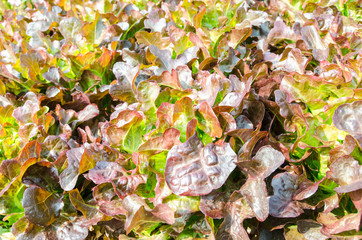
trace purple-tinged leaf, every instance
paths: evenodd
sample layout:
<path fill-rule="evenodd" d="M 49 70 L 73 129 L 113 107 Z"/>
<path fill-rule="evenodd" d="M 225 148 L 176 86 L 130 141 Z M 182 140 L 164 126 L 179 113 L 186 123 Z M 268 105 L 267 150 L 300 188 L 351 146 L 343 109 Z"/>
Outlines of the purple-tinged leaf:
<path fill-rule="evenodd" d="M 239 44 L 247 39 L 252 33 L 252 29 L 249 27 L 247 28 L 237 29 L 233 29 L 230 34 L 230 39 L 228 43 L 229 46 L 235 49 Z"/>
<path fill-rule="evenodd" d="M 134 228 L 137 232 L 141 232 L 156 223 L 160 222 L 164 222 L 169 224 L 173 224 L 175 220 L 174 218 L 174 214 L 171 208 L 164 204 L 157 205 L 154 209 L 150 209 L 143 199 L 136 195 L 130 195 L 123 200 L 123 208 L 127 211 L 126 218 L 125 227 L 127 234 Z"/>
<path fill-rule="evenodd" d="M 108 216 L 125 215 L 126 215 L 126 211 L 125 210 L 122 206 L 122 200 L 113 200 L 99 205 L 99 211 Z"/>
<path fill-rule="evenodd" d="M 302 38 L 304 41 L 308 49 L 312 49 L 314 58 L 318 61 L 322 61 L 327 59 L 329 55 L 329 48 L 327 44 L 323 40 L 320 36 L 315 26 L 313 25 L 305 25 L 307 26 L 303 26 L 301 30 Z"/>
<path fill-rule="evenodd" d="M 308 58 L 304 57 L 301 51 L 297 48 L 287 48 L 283 53 L 282 57 L 278 63 L 273 63 L 273 68 L 283 70 L 287 72 L 296 72 L 302 74 L 304 73 L 305 69 L 306 66 L 308 62 Z"/>
<path fill-rule="evenodd" d="M 99 115 L 99 111 L 97 105 L 95 104 L 91 104 L 87 106 L 82 110 L 77 113 L 77 117 L 79 122 L 83 122 L 91 119 Z"/>
<path fill-rule="evenodd" d="M 165 178 L 168 185 L 173 192 L 178 195 L 189 196 L 194 196 L 205 195 L 209 193 L 214 189 L 221 187 L 236 166 L 234 163 L 237 156 L 228 143 L 223 143 L 222 146 L 211 143 L 204 147 L 201 141 L 196 134 L 195 135 L 182 144 L 174 147 L 168 153 L 165 171 Z"/>
<path fill-rule="evenodd" d="M 139 185 L 147 182 L 147 175 L 143 175 L 140 174 L 136 175 L 128 175 L 120 177 L 115 183 L 113 183 L 116 194 L 122 199 L 123 199 L 127 196 L 133 193 Z"/>
<path fill-rule="evenodd" d="M 159 9 L 154 9 L 156 10 L 152 10 L 148 15 L 148 20 L 147 18 L 144 22 L 145 28 L 153 30 L 151 31 L 153 32 L 158 32 L 162 33 L 164 28 L 166 27 L 166 20 L 167 19 L 163 18 L 164 14 L 164 11 Z"/>
<path fill-rule="evenodd" d="M 70 109 L 76 111 L 80 111 L 86 107 L 91 104 L 91 103 L 88 96 L 85 93 L 81 92 L 75 92 L 71 94 L 72 98 L 72 101 L 69 101 L 62 105 L 63 108 L 66 109 Z"/>
<path fill-rule="evenodd" d="M 328 237 L 321 233 L 321 228 L 322 228 L 321 224 L 315 221 L 308 219 L 304 220 L 301 220 L 297 221 L 297 226 L 298 232 L 300 232 L 307 240 L 318 239 L 323 240 L 328 239 L 326 238 Z"/>
<path fill-rule="evenodd" d="M 61 138 L 58 136 L 52 135 L 48 135 L 50 136 L 47 136 L 42 144 L 42 150 L 41 154 L 44 156 L 49 157 L 54 161 L 65 151 L 69 148 L 69 147 L 66 142 Z"/>
<path fill-rule="evenodd" d="M 117 84 L 112 84 L 109 90 L 110 95 L 114 98 L 117 98 L 121 100 L 130 103 L 132 103 L 136 101 L 135 91 L 134 93 L 135 88 L 134 84 L 137 76 L 139 72 L 139 66 L 134 67 L 124 62 L 118 62 L 114 64 L 113 68 L 113 72 L 117 79 Z"/>
<path fill-rule="evenodd" d="M 362 188 L 362 166 L 351 156 L 347 155 L 339 158 L 332 163 L 330 167 L 330 171 L 327 173 L 327 177 L 335 182 L 341 186 L 334 189 L 334 190 L 339 193 L 351 192 Z"/>
<path fill-rule="evenodd" d="M 75 186 L 78 179 L 79 173 L 79 166 L 82 156 L 84 152 L 84 147 L 79 147 L 81 148 L 75 148 L 71 149 L 66 152 L 67 158 L 68 166 L 60 175 L 60 184 L 62 188 L 66 191 L 68 191 L 72 190 Z"/>
<path fill-rule="evenodd" d="M 293 195 L 293 200 L 299 201 L 310 197 L 311 196 L 318 190 L 319 184 L 325 179 L 322 179 L 319 181 L 315 183 L 309 180 L 310 179 L 306 179 L 300 183 L 298 188 L 296 192 Z"/>
<path fill-rule="evenodd" d="M 39 226 L 35 224 L 33 224 L 28 221 L 25 223 L 28 225 L 24 226 L 22 226 L 26 228 L 21 230 L 24 230 L 16 236 L 16 239 L 21 240 L 42 239 L 46 239 L 48 237 L 46 232 L 42 231 L 44 230 L 44 227 Z"/>
<path fill-rule="evenodd" d="M 0 173 L 2 174 L 10 180 L 19 175 L 21 166 L 19 162 L 15 160 L 4 160 L 1 162 L 0 169 Z"/>
<path fill-rule="evenodd" d="M 36 186 L 42 188 L 42 189 L 50 192 L 54 192 L 60 189 L 58 172 L 55 168 L 51 166 L 49 162 L 39 162 L 30 166 L 29 166 L 23 175 L 21 180 L 24 185 L 29 186 Z"/>
<path fill-rule="evenodd" d="M 100 204 L 105 203 L 112 201 L 111 200 L 116 197 L 116 193 L 115 192 L 112 184 L 110 183 L 103 183 L 98 185 L 93 188 L 93 197 L 98 203 L 98 205 L 102 205 Z"/>
<path fill-rule="evenodd" d="M 283 164 L 285 160 L 284 156 L 281 152 L 276 150 L 269 145 L 260 148 L 256 154 L 251 160 L 244 161 L 240 161 L 236 164 L 243 169 L 249 176 L 254 178 L 258 177 L 262 179 L 267 177 Z"/>
<path fill-rule="evenodd" d="M 137 76 L 139 71 L 139 67 L 133 67 L 130 65 L 124 62 L 118 62 L 113 65 L 113 72 L 116 77 L 118 81 L 118 84 L 123 81 L 127 81 L 132 87 Z"/>
<path fill-rule="evenodd" d="M 165 198 L 172 194 L 172 192 L 167 185 L 163 176 L 163 174 L 161 177 L 158 173 L 156 176 L 157 181 L 155 189 L 155 196 L 154 198 L 150 200 L 154 205 L 157 205 L 162 203 L 164 198 Z"/>
<path fill-rule="evenodd" d="M 25 231 L 27 226 L 29 225 L 29 223 L 28 219 L 24 216 L 22 217 L 12 225 L 11 229 L 11 233 L 16 237 Z"/>
<path fill-rule="evenodd" d="M 138 152 L 150 151 L 152 152 L 165 151 L 170 150 L 173 146 L 181 144 L 180 140 L 179 139 L 180 135 L 180 131 L 176 129 L 172 128 L 168 128 L 170 129 L 166 129 L 161 137 L 158 137 L 150 139 L 143 144 L 138 148 Z"/>
<path fill-rule="evenodd" d="M 70 40 L 76 42 L 80 40 L 81 39 L 82 27 L 82 21 L 75 17 L 70 17 L 72 18 L 64 18 L 59 24 L 59 30 L 63 36 L 65 38 L 63 39 Z"/>
<path fill-rule="evenodd" d="M 58 217 L 63 206 L 62 198 L 55 194 L 47 191 L 35 186 L 32 186 L 24 191 L 23 200 L 22 204 L 24 209 L 25 215 L 29 221 L 35 224 L 42 226 L 48 226 L 54 222 L 57 216 Z"/>
<path fill-rule="evenodd" d="M 325 214 L 327 213 L 320 213 L 317 219 L 317 221 L 323 225 L 321 232 L 325 235 L 329 237 L 333 237 L 334 234 L 336 234 L 347 231 L 354 230 L 359 231 L 361 222 L 361 218 L 362 212 L 360 211 L 357 213 L 351 213 L 341 218 L 339 218 L 331 213 Z"/>
<path fill-rule="evenodd" d="M 293 111 L 290 106 L 287 99 L 288 98 L 287 93 L 284 92 L 280 90 L 276 90 L 274 93 L 275 97 L 275 101 L 279 107 L 280 109 L 279 111 L 281 116 L 286 117 L 284 118 L 290 119 L 293 115 Z"/>
<path fill-rule="evenodd" d="M 61 222 L 56 225 L 56 229 L 55 229 L 58 240 L 66 239 L 73 240 L 84 240 L 88 235 L 88 228 L 92 225 L 97 223 L 100 219 L 98 216 L 95 216 L 92 223 L 92 220 L 88 220 L 83 217 L 78 217 L 67 221 Z"/>
<path fill-rule="evenodd" d="M 349 192 L 349 194 L 353 203 L 358 211 L 360 211 L 362 208 L 362 189 L 357 190 L 352 192 Z"/>
<path fill-rule="evenodd" d="M 230 106 L 234 108 L 237 108 L 240 104 L 243 98 L 244 97 L 242 93 L 238 92 L 230 92 L 229 94 L 228 92 L 222 101 L 219 105 L 220 106 Z"/>
<path fill-rule="evenodd" d="M 211 74 L 209 72 L 203 71 L 198 73 L 198 78 L 201 83 L 201 85 L 200 83 L 202 89 L 199 91 L 197 93 L 199 99 L 199 103 L 204 102 L 208 102 L 209 106 L 213 106 L 215 102 L 215 100 L 219 91 L 219 79 L 218 75 L 215 74 L 217 73 Z"/>
<path fill-rule="evenodd" d="M 333 162 L 339 158 L 345 155 L 350 155 L 353 151 L 355 149 L 356 143 L 355 139 L 350 135 L 347 135 L 344 140 L 342 146 L 337 146 L 329 152 L 330 158 L 331 160 L 329 161 Z"/>
<path fill-rule="evenodd" d="M 226 211 L 225 217 L 223 222 L 220 226 L 216 235 L 216 239 L 245 240 L 250 239 L 246 231 L 243 226 L 243 222 L 245 219 L 254 217 L 254 214 L 252 210 L 245 199 L 241 197 L 239 193 L 235 193 L 231 195 L 229 202 L 225 205 Z"/>
<path fill-rule="evenodd" d="M 263 179 L 257 178 L 249 178 L 246 182 L 241 188 L 239 192 L 241 193 L 249 205 L 252 209 L 256 217 L 259 221 L 265 221 L 269 214 L 269 201 L 266 188 L 266 185 Z"/>
<path fill-rule="evenodd" d="M 164 38 L 160 32 L 156 32 L 150 33 L 146 31 L 140 31 L 136 33 L 135 36 L 137 40 L 140 44 L 144 44 L 147 46 L 153 45 L 159 49 L 161 50 L 166 49 L 167 49 L 170 44 L 171 43 L 169 38 Z"/>
<path fill-rule="evenodd" d="M 30 123 L 33 121 L 33 117 L 36 113 L 36 112 L 40 110 L 39 105 L 39 101 L 35 101 L 27 100 L 23 106 L 16 108 L 13 112 L 13 117 L 17 120 L 22 124 Z"/>
<path fill-rule="evenodd" d="M 116 118 L 111 121 L 109 126 L 106 130 L 106 136 L 112 147 L 113 146 L 122 146 L 124 141 L 127 134 L 130 130 L 133 125 L 137 125 L 142 121 L 144 117 L 138 112 L 133 110 L 125 110 L 120 112 Z"/>
<path fill-rule="evenodd" d="M 237 165 L 242 168 L 244 172 L 248 174 L 248 178 L 245 184 L 241 187 L 240 192 L 244 197 L 252 209 L 256 216 L 259 221 L 264 221 L 268 217 L 269 213 L 269 200 L 267 197 L 267 192 L 266 185 L 264 179 L 274 172 L 275 170 L 283 164 L 285 159 L 282 153 L 276 150 L 269 145 L 260 148 L 256 154 L 251 160 L 241 161 L 238 162 Z"/>
<path fill-rule="evenodd" d="M 269 44 L 275 44 L 285 39 L 290 40 L 296 41 L 298 38 L 298 36 L 286 25 L 282 19 L 278 18 L 274 23 L 274 26 L 270 31 L 268 35 L 267 40 Z"/>
<path fill-rule="evenodd" d="M 96 184 L 100 184 L 108 182 L 110 182 L 114 179 L 118 178 L 126 174 L 125 169 L 122 168 L 118 163 L 114 162 L 113 162 L 99 161 L 101 162 L 97 162 L 95 167 L 94 168 L 89 170 L 88 175 L 89 179 L 93 181 Z"/>
<path fill-rule="evenodd" d="M 54 84 L 59 85 L 60 76 L 59 71 L 59 69 L 55 67 L 52 67 L 48 69 L 48 71 L 43 74 L 43 77 L 47 80 L 54 83 Z"/>
<path fill-rule="evenodd" d="M 232 132 L 230 131 L 236 130 L 237 127 L 236 122 L 234 118 L 230 113 L 226 112 L 220 112 L 218 115 L 218 119 L 221 127 L 225 133 Z"/>
<path fill-rule="evenodd" d="M 235 67 L 236 66 L 238 65 L 241 60 L 238 56 L 237 58 L 235 51 L 233 49 L 229 48 L 228 52 L 228 56 L 223 60 L 219 63 L 219 69 L 223 72 L 227 73 L 231 73 Z"/>
<path fill-rule="evenodd" d="M 299 178 L 297 175 L 286 172 L 282 173 L 276 175 L 272 180 L 271 186 L 272 184 L 274 194 L 270 197 L 269 202 L 270 215 L 276 217 L 285 218 L 296 217 L 300 215 L 304 211 L 300 207 L 297 202 L 292 199 L 293 195 L 298 188 L 299 182 Z"/>
<path fill-rule="evenodd" d="M 81 174 L 95 167 L 97 162 L 99 159 L 97 155 L 101 155 L 96 152 L 92 151 L 94 149 L 89 149 L 85 148 L 80 161 L 79 164 L 79 174 Z"/>
<path fill-rule="evenodd" d="M 260 124 L 261 124 L 264 117 L 265 112 L 265 108 L 264 104 L 260 101 L 254 101 L 244 100 L 243 103 L 243 109 L 242 114 L 246 116 L 253 124 L 254 127 L 256 127 Z"/>
<path fill-rule="evenodd" d="M 349 132 L 349 133 L 357 139 L 360 145 L 362 145 L 362 125 L 360 120 L 362 117 L 362 101 L 356 101 L 352 103 L 346 103 L 339 106 L 335 111 L 333 117 L 333 122 L 336 127 L 341 130 Z"/>
<path fill-rule="evenodd" d="M 338 194 L 335 194 L 323 200 L 324 204 L 324 213 L 330 213 L 331 211 L 339 206 L 339 199 Z"/>
<path fill-rule="evenodd" d="M 200 201 L 200 205 L 199 207 L 201 212 L 205 215 L 210 217 L 214 219 L 220 219 L 224 217 L 223 213 L 225 205 L 227 201 L 227 196 L 224 192 L 220 192 L 216 190 L 213 190 L 213 191 L 206 195 L 202 196 Z"/>
<path fill-rule="evenodd" d="M 172 69 L 176 69 L 179 66 L 184 65 L 197 58 L 197 53 L 199 49 L 198 47 L 194 46 L 185 50 L 182 54 L 178 55 L 176 59 L 172 59 L 170 50 L 161 50 L 152 44 L 149 48 L 149 49 L 153 55 L 157 57 L 159 66 L 158 69 L 155 70 L 155 74 L 159 76 L 160 75 L 161 75 L 163 71 L 167 71 L 171 72 Z"/>
<path fill-rule="evenodd" d="M 152 77 L 147 80 L 149 81 L 155 81 L 160 85 L 166 86 L 177 89 L 181 89 L 181 84 L 178 76 L 176 70 L 172 69 L 172 71 L 171 72 L 165 71 L 159 76 L 152 76 Z M 186 67 L 188 71 L 190 71 L 188 67 L 186 66 L 184 67 Z M 184 66 L 180 66 L 178 68 L 182 67 Z M 192 81 L 192 77 L 190 77 L 191 79 Z M 184 85 L 186 84 L 188 83 L 184 83 Z"/>
<path fill-rule="evenodd" d="M 268 134 L 268 132 L 264 131 L 256 132 L 256 133 L 252 130 L 254 129 L 240 129 L 243 130 L 242 135 L 246 138 L 241 138 L 245 143 L 240 151 L 241 151 L 241 154 L 239 154 L 239 162 L 241 159 L 241 162 L 250 160 L 255 146 L 261 139 L 265 138 Z M 251 135 L 251 139 L 250 137 Z"/>

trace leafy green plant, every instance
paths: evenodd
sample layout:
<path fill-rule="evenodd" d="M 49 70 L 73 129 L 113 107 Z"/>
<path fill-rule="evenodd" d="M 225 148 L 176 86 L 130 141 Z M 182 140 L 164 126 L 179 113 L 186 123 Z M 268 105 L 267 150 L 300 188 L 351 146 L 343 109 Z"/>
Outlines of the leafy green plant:
<path fill-rule="evenodd" d="M 4 239 L 75 239 L 342 239 L 361 239 L 362 130 L 360 121 L 362 110 L 362 73 L 360 1 L 295 1 L 281 0 L 259 1 L 216 0 L 114 1 L 109 0 L 13 1 L 0 1 L 0 237 Z"/>

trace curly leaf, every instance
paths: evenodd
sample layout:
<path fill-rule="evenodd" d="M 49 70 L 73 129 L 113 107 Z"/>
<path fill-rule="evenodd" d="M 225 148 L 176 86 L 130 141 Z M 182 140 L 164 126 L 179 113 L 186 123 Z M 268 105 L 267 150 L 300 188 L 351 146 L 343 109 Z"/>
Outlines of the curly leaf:
<path fill-rule="evenodd" d="M 173 147 L 169 152 L 167 156 L 167 160 L 165 172 L 165 178 L 168 185 L 173 192 L 178 195 L 189 196 L 194 196 L 205 195 L 209 193 L 214 189 L 220 188 L 237 165 L 234 164 L 237 156 L 228 143 L 223 143 L 222 146 L 211 143 L 204 147 L 201 141 L 196 134 L 184 143 Z"/>

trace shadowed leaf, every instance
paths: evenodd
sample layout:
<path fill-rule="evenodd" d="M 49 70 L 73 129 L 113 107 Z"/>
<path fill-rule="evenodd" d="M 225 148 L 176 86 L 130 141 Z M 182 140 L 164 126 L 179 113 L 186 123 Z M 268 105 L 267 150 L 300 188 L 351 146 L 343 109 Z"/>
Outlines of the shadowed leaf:
<path fill-rule="evenodd" d="M 35 224 L 42 226 L 48 226 L 54 222 L 59 215 L 62 208 L 63 207 L 62 198 L 53 193 L 47 191 L 35 186 L 29 188 L 24 191 L 23 202 L 22 204 L 24 208 L 25 215 L 29 221 Z"/>

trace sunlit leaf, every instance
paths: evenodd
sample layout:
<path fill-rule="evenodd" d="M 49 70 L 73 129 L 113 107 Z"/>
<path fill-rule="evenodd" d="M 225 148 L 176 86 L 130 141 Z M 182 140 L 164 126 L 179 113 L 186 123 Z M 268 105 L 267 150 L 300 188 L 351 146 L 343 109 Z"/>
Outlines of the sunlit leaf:
<path fill-rule="evenodd" d="M 222 145 L 209 144 L 204 147 L 197 135 L 195 135 L 182 144 L 172 148 L 168 154 L 165 172 L 165 178 L 168 185 L 173 192 L 178 195 L 191 196 L 206 195 L 214 189 L 220 188 L 230 173 L 237 166 L 233 163 L 236 159 L 236 155 L 227 142 Z"/>

